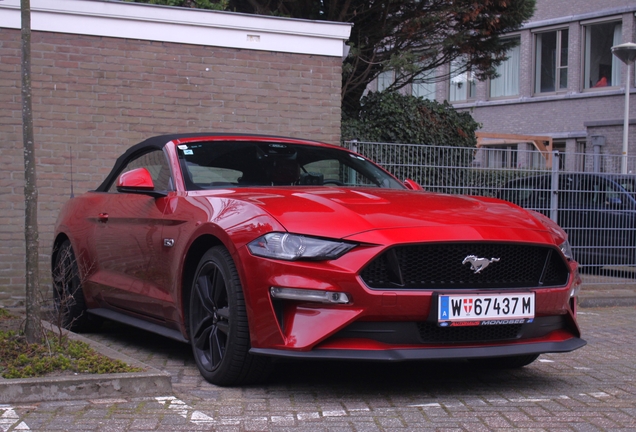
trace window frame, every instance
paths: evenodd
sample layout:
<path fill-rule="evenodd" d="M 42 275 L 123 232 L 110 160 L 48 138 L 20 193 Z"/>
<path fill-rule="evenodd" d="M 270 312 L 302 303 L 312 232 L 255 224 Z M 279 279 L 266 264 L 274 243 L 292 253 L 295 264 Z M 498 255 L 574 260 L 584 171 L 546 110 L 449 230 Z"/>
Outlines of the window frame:
<path fill-rule="evenodd" d="M 609 73 L 612 77 L 610 85 L 599 87 L 595 87 L 591 83 L 588 88 L 587 85 L 591 78 L 591 73 L 587 64 L 589 55 L 588 38 L 589 27 L 607 24 L 619 24 L 621 39 L 618 43 L 622 43 L 623 37 L 622 32 L 624 25 L 622 16 L 616 16 L 606 17 L 592 20 L 580 21 L 581 31 L 581 89 L 584 93 L 589 91 L 593 92 L 619 88 L 622 84 L 623 80 L 622 75 L 622 62 L 612 54 L 610 48 L 611 70 Z M 612 46 L 616 45 L 617 43 L 614 39 Z"/>
<path fill-rule="evenodd" d="M 569 26 L 557 26 L 559 27 L 543 28 L 532 32 L 533 42 L 533 49 L 532 53 L 533 63 L 533 94 L 539 95 L 562 93 L 567 91 L 569 84 L 568 73 L 569 75 L 570 58 L 569 51 L 571 44 L 570 31 Z M 541 66 L 540 59 L 537 52 L 539 47 L 538 36 L 550 33 L 556 33 L 556 44 L 555 53 L 559 53 L 563 54 L 563 32 L 567 32 L 566 64 L 563 66 L 563 55 L 555 56 L 553 90 L 549 91 L 541 91 Z M 565 71 L 565 86 L 561 87 L 561 81 L 562 71 Z"/>
<path fill-rule="evenodd" d="M 387 70 L 382 72 L 377 76 L 376 81 L 376 90 L 377 92 L 381 92 L 385 90 L 391 86 L 395 81 L 395 71 L 393 70 Z M 381 82 L 385 82 L 385 81 L 390 83 L 382 88 L 380 88 L 381 84 Z"/>
<path fill-rule="evenodd" d="M 415 97 L 420 97 L 426 100 L 436 101 L 437 86 L 436 75 L 436 70 L 432 69 L 424 72 L 415 76 L 411 84 L 411 95 Z M 416 86 L 432 86 L 432 90 L 427 93 L 427 96 L 423 96 L 415 93 Z"/>
<path fill-rule="evenodd" d="M 506 39 L 516 39 L 518 42 L 517 46 L 513 47 L 508 52 L 512 50 L 517 50 L 517 74 L 516 78 L 517 84 L 516 93 L 506 94 L 495 96 L 494 97 L 492 93 L 493 87 L 493 81 L 505 78 L 503 75 L 495 79 L 490 79 L 488 82 L 488 95 L 489 99 L 494 100 L 510 98 L 521 95 L 521 35 L 517 34 L 512 36 Z M 499 68 L 511 60 L 511 56 L 503 62 L 496 68 L 499 73 Z"/>
<path fill-rule="evenodd" d="M 455 74 L 453 70 L 454 68 L 454 64 L 460 64 L 466 61 L 466 60 L 460 57 L 450 62 L 449 67 L 449 77 L 448 81 L 449 86 L 448 91 L 448 101 L 451 103 L 459 103 L 471 101 L 476 99 L 477 87 L 477 81 L 474 77 L 473 73 L 470 69 L 459 74 Z M 466 89 L 466 98 L 462 99 L 452 99 L 453 79 L 462 75 L 466 75 L 465 83 L 469 83 Z M 457 86 L 459 88 L 461 87 L 458 83 Z M 459 67 L 460 70 L 463 66 Z"/>
<path fill-rule="evenodd" d="M 492 145 L 490 146 L 486 145 L 482 147 L 486 152 L 486 168 L 491 169 L 517 169 L 519 160 L 518 156 L 519 152 L 518 144 L 506 144 L 504 145 Z"/>

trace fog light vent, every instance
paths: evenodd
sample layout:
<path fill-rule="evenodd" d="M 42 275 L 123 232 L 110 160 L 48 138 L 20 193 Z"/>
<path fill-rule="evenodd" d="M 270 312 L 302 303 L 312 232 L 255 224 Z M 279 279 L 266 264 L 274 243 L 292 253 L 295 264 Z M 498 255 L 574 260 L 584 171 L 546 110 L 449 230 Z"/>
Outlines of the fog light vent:
<path fill-rule="evenodd" d="M 350 298 L 348 294 L 341 292 L 328 291 L 304 289 L 271 287 L 270 292 L 272 298 L 280 299 L 304 301 L 335 304 L 346 304 L 350 302 Z"/>

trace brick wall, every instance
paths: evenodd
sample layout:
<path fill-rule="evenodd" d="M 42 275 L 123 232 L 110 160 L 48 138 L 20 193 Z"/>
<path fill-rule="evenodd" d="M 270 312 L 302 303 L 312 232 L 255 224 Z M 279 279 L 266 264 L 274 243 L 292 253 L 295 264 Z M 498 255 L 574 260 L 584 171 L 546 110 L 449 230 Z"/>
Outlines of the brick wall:
<path fill-rule="evenodd" d="M 595 13 L 602 9 L 616 8 L 633 6 L 633 0 L 604 0 L 600 2 L 597 0 L 570 0 L 566 1 L 544 0 L 537 0 L 535 12 L 531 21 L 538 21 L 561 18 L 584 13 Z"/>
<path fill-rule="evenodd" d="M 332 143 L 339 143 L 340 118 L 341 58 L 335 57 L 269 52 L 89 36 L 34 32 L 32 38 L 34 123 L 38 174 L 40 247 L 41 259 L 40 274 L 44 286 L 48 285 L 50 252 L 53 226 L 59 210 L 70 194 L 70 158 L 72 154 L 74 189 L 77 194 L 96 187 L 110 170 L 116 157 L 128 147 L 150 136 L 178 132 L 223 131 L 273 134 L 309 138 Z M 12 304 L 24 297 L 24 223 L 22 138 L 20 84 L 20 30 L 0 29 L 0 250 L 0 303 Z"/>

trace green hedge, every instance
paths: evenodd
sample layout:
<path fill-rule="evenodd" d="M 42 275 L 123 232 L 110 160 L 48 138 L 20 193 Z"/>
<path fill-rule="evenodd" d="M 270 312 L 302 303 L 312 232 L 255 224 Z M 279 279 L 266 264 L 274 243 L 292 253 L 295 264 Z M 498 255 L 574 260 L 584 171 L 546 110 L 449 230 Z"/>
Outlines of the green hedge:
<path fill-rule="evenodd" d="M 480 126 L 468 112 L 458 112 L 447 102 L 441 103 L 395 92 L 373 92 L 362 98 L 362 107 L 355 117 L 342 117 L 342 139 L 373 142 L 423 144 L 441 146 L 474 147 L 476 142 L 475 132 Z"/>

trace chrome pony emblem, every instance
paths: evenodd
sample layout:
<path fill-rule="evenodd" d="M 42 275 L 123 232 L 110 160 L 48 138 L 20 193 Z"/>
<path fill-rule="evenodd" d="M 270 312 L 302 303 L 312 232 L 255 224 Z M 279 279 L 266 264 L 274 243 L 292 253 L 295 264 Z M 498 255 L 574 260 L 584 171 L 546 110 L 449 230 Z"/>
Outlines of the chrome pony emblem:
<path fill-rule="evenodd" d="M 465 257 L 461 265 L 465 265 L 466 263 L 470 263 L 471 267 L 475 274 L 479 273 L 491 264 L 491 263 L 500 261 L 500 258 L 491 258 L 490 260 L 486 258 L 481 258 L 474 255 L 470 255 Z"/>

